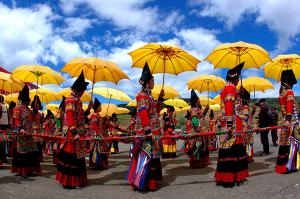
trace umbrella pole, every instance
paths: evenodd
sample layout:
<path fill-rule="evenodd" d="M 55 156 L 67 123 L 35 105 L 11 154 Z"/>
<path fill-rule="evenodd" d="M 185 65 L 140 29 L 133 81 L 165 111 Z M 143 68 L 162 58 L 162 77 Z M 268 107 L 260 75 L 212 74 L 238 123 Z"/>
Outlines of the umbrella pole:
<path fill-rule="evenodd" d="M 165 77 L 165 59 L 164 62 L 164 66 L 163 79 L 162 89 L 164 89 Z"/>
<path fill-rule="evenodd" d="M 211 82 L 206 83 L 208 84 L 208 107 L 209 105 L 209 83 Z"/>
<path fill-rule="evenodd" d="M 93 92 L 95 81 L 95 75 L 96 71 L 93 71 L 93 76 L 92 89 L 91 100 L 93 100 Z"/>
<path fill-rule="evenodd" d="M 36 95 L 37 95 L 38 83 L 38 75 L 36 76 L 37 78 L 37 84 Z"/>

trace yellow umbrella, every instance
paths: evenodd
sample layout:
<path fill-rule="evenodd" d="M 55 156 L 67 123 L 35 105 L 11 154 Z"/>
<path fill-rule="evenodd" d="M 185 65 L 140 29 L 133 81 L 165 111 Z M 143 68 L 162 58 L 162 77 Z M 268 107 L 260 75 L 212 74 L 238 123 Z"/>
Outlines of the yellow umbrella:
<path fill-rule="evenodd" d="M 7 104 L 8 102 L 8 104 L 12 101 L 16 103 L 18 102 L 18 97 L 19 93 L 12 93 L 8 95 L 4 95 L 4 99 Z"/>
<path fill-rule="evenodd" d="M 165 73 L 177 75 L 183 72 L 188 71 L 197 71 L 197 65 L 201 61 L 191 55 L 178 47 L 167 45 L 152 43 L 150 43 L 142 47 L 129 53 L 128 53 L 132 58 L 132 67 L 136 67 L 143 68 L 146 62 L 148 63 L 150 70 L 153 74 L 159 73 L 163 73 L 163 86 L 164 82 Z"/>
<path fill-rule="evenodd" d="M 103 117 L 112 116 L 112 114 L 117 112 L 118 108 L 116 105 L 112 104 L 101 104 L 101 109 L 102 109 L 100 113 L 100 116 Z"/>
<path fill-rule="evenodd" d="M 72 60 L 64 66 L 61 70 L 63 72 L 69 73 L 72 77 L 76 77 L 80 75 L 81 71 L 85 72 L 84 73 L 85 78 L 93 82 L 92 89 L 92 95 L 93 97 L 93 92 L 94 84 L 97 82 L 102 81 L 106 81 L 111 82 L 117 84 L 120 80 L 125 79 L 129 79 L 129 78 L 115 63 L 108 61 L 103 60 L 99 58 L 93 57 L 89 58 L 76 58 Z"/>
<path fill-rule="evenodd" d="M 202 106 L 211 105 L 217 104 L 217 102 L 213 99 L 207 97 L 201 96 L 199 97 L 200 103 Z"/>
<path fill-rule="evenodd" d="M 268 63 L 263 69 L 265 73 L 265 77 L 274 79 L 279 82 L 281 79 L 281 74 L 283 70 L 293 70 L 293 71 L 295 75 L 296 79 L 300 78 L 300 56 L 296 54 L 288 54 L 286 55 L 278 55 L 275 59 L 274 57 L 273 62 Z"/>
<path fill-rule="evenodd" d="M 132 107 L 136 107 L 137 104 L 136 100 L 131 100 L 127 105 L 127 106 Z"/>
<path fill-rule="evenodd" d="M 226 83 L 225 80 L 220 77 L 218 77 L 214 75 L 201 75 L 199 76 L 194 78 L 188 81 L 188 89 L 193 89 L 199 91 L 200 93 L 203 92 L 207 91 L 208 93 L 207 97 L 208 97 L 209 100 L 209 93 L 210 91 L 217 92 L 225 87 Z"/>
<path fill-rule="evenodd" d="M 33 100 L 35 95 L 38 95 L 39 96 L 42 103 L 46 103 L 47 104 L 53 101 L 55 101 L 59 100 L 59 97 L 57 93 L 51 90 L 42 88 L 38 88 L 40 89 L 34 89 L 30 90 L 29 95 L 32 100 Z"/>
<path fill-rule="evenodd" d="M 62 98 L 62 96 L 68 97 L 70 96 L 72 91 L 71 92 L 71 88 L 66 88 L 61 90 L 60 90 L 58 94 L 60 99 Z M 85 91 L 80 99 L 82 102 L 87 102 L 91 101 L 91 95 L 87 92 Z"/>
<path fill-rule="evenodd" d="M 61 74 L 46 66 L 34 65 L 24 65 L 18 67 L 12 72 L 12 76 L 19 79 L 24 82 L 36 82 L 38 87 L 39 84 L 43 85 L 48 84 L 55 84 L 59 85 L 66 80 L 61 76 Z"/>
<path fill-rule="evenodd" d="M 215 68 L 233 68 L 240 63 L 245 62 L 244 67 L 244 69 L 251 68 L 258 68 L 262 65 L 268 62 L 272 61 L 267 51 L 261 47 L 255 44 L 245 43 L 247 42 L 238 41 L 240 42 L 229 43 L 225 43 L 220 45 L 213 50 L 205 59 L 205 60 L 209 61 L 213 64 Z"/>
<path fill-rule="evenodd" d="M 273 85 L 272 84 L 269 80 L 259 77 L 247 77 L 249 78 L 245 78 L 242 83 L 243 87 L 249 92 L 254 92 L 254 99 L 255 97 L 255 93 L 256 91 L 260 91 L 264 92 L 269 89 L 274 89 Z M 238 89 L 240 89 L 241 85 L 241 80 L 237 86 Z"/>
<path fill-rule="evenodd" d="M 165 101 L 164 100 L 164 104 L 176 107 L 180 107 L 181 108 L 190 106 L 182 99 L 175 98 L 177 99 L 169 99 Z"/>
<path fill-rule="evenodd" d="M 217 104 L 221 104 L 220 95 L 218 95 L 213 98 L 216 102 Z"/>
<path fill-rule="evenodd" d="M 131 100 L 129 96 L 125 93 L 123 91 L 111 88 L 95 88 L 94 91 L 94 93 L 102 96 L 106 98 L 120 100 L 118 101 L 126 102 L 130 102 Z M 92 92 L 92 90 L 88 91 L 91 92 Z"/>
<path fill-rule="evenodd" d="M 164 108 L 160 111 L 160 115 L 162 115 L 167 112 L 167 108 Z M 178 107 L 174 107 L 175 109 L 175 113 L 181 112 L 181 109 Z"/>
<path fill-rule="evenodd" d="M 220 109 L 220 104 L 215 104 L 213 105 L 209 105 L 209 109 L 217 111 L 221 110 Z"/>
<path fill-rule="evenodd" d="M 59 109 L 59 105 L 61 104 L 48 104 L 44 107 L 47 109 L 53 111 L 57 111 Z"/>
<path fill-rule="evenodd" d="M 170 86 L 164 85 L 166 86 L 160 85 L 155 85 L 153 89 L 152 90 L 152 97 L 153 95 L 154 99 L 158 99 L 158 97 L 163 87 L 164 89 L 165 94 L 164 98 L 175 98 L 179 96 L 180 96 L 179 92 L 174 88 Z"/>
<path fill-rule="evenodd" d="M 130 113 L 130 110 L 126 108 L 121 107 L 117 107 L 116 115 L 117 114 L 126 114 Z"/>
<path fill-rule="evenodd" d="M 11 76 L 11 74 L 0 72 L 0 90 L 3 90 L 10 93 L 16 92 L 22 90 L 23 86 L 24 88 L 24 83 L 20 81 L 21 80 L 15 78 Z"/>

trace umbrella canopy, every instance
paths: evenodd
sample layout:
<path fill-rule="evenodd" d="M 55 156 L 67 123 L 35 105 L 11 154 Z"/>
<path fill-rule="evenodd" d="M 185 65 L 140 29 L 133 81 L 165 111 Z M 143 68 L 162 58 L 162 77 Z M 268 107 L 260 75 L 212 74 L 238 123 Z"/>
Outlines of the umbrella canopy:
<path fill-rule="evenodd" d="M 59 100 L 59 95 L 55 92 L 51 90 L 42 88 L 38 88 L 40 89 L 34 89 L 30 90 L 29 95 L 31 99 L 34 99 L 35 94 L 36 95 L 40 97 L 41 102 L 47 104 L 53 101 L 55 101 Z"/>
<path fill-rule="evenodd" d="M 106 81 L 111 82 L 117 84 L 120 80 L 125 79 L 129 79 L 129 78 L 115 63 L 108 61 L 103 60 L 99 58 L 93 57 L 89 58 L 76 58 L 72 60 L 64 66 L 61 70 L 63 72 L 69 73 L 72 77 L 76 77 L 80 75 L 81 71 L 85 72 L 84 73 L 85 79 L 91 80 L 93 84 L 92 87 L 92 96 L 93 94 L 93 88 L 95 83 L 101 81 Z"/>
<path fill-rule="evenodd" d="M 150 43 L 142 47 L 129 53 L 128 53 L 132 58 L 132 67 L 136 67 L 143 68 L 147 61 L 149 67 L 152 74 L 161 73 L 165 74 L 165 73 L 177 75 L 183 72 L 188 71 L 197 71 L 197 65 L 201 61 L 191 55 L 178 47 L 167 45 L 152 43 Z M 164 84 L 164 78 L 163 80 L 163 86 Z"/>
<path fill-rule="evenodd" d="M 0 73 L 0 90 L 2 90 L 11 93 L 19 91 L 24 87 L 24 83 L 20 80 L 11 76 L 12 75 L 7 73 L 1 72 Z"/>
<path fill-rule="evenodd" d="M 220 108 L 220 104 L 217 104 L 213 105 L 209 105 L 209 109 L 216 111 L 219 111 L 221 107 Z"/>
<path fill-rule="evenodd" d="M 217 102 L 213 99 L 207 97 L 201 96 L 199 96 L 200 103 L 202 106 L 211 105 L 217 104 Z"/>
<path fill-rule="evenodd" d="M 136 100 L 131 100 L 127 105 L 127 106 L 132 107 L 136 107 L 137 105 L 137 104 Z"/>
<path fill-rule="evenodd" d="M 264 92 L 269 89 L 274 89 L 273 85 L 272 84 L 269 80 L 259 77 L 250 77 L 243 79 L 243 80 L 242 84 L 245 89 L 249 92 L 254 92 L 254 99 L 255 97 L 255 93 L 256 91 L 260 91 Z M 238 89 L 240 89 L 241 85 L 241 80 L 237 86 Z"/>
<path fill-rule="evenodd" d="M 61 74 L 46 66 L 34 65 L 25 65 L 17 67 L 12 73 L 12 76 L 24 82 L 35 82 L 38 84 L 36 85 L 55 84 L 59 85 L 66 80 L 61 76 Z"/>
<path fill-rule="evenodd" d="M 110 116 L 108 117 L 112 116 L 112 114 L 117 112 L 118 108 L 116 105 L 112 104 L 101 104 L 101 109 L 102 109 L 100 113 L 101 118 L 102 117 L 105 117 Z"/>
<path fill-rule="evenodd" d="M 18 102 L 18 97 L 19 93 L 10 93 L 12 94 L 4 95 L 4 99 L 7 104 L 8 102 L 8 104 L 12 101 L 16 103 Z"/>
<path fill-rule="evenodd" d="M 281 77 L 282 71 L 287 70 L 293 70 L 293 71 L 297 80 L 298 79 L 300 78 L 300 56 L 296 54 L 288 54 L 286 55 L 278 55 L 275 59 L 274 57 L 273 62 L 268 63 L 263 69 L 265 73 L 265 77 L 267 78 L 271 78 L 279 82 L 281 79 Z"/>
<path fill-rule="evenodd" d="M 120 90 L 111 88 L 95 88 L 94 91 L 94 93 L 102 96 L 109 99 L 114 99 L 124 102 L 130 102 L 131 100 L 129 96 L 127 94 Z M 91 92 L 91 91 L 92 90 L 88 91 Z"/>
<path fill-rule="evenodd" d="M 72 91 L 71 92 L 71 88 L 66 88 L 61 90 L 60 90 L 58 94 L 60 99 L 62 99 L 63 96 L 68 97 L 70 96 Z M 87 92 L 85 91 L 80 99 L 83 102 L 90 102 L 92 98 L 91 99 L 91 95 Z"/>
<path fill-rule="evenodd" d="M 180 107 L 181 108 L 190 106 L 182 99 L 175 98 L 177 99 L 169 99 L 165 101 L 164 100 L 164 104 L 176 107 Z"/>
<path fill-rule="evenodd" d="M 130 110 L 126 108 L 121 107 L 117 107 L 116 115 L 117 114 L 126 114 L 130 113 Z"/>
<path fill-rule="evenodd" d="M 160 115 L 162 115 L 167 112 L 167 108 L 164 108 L 160 111 Z M 178 107 L 174 107 L 175 109 L 175 113 L 181 112 L 181 109 Z"/>
<path fill-rule="evenodd" d="M 166 86 L 160 85 L 154 85 L 154 88 L 152 90 L 152 97 L 153 95 L 154 99 L 158 99 L 160 93 L 163 87 L 164 89 L 164 94 L 165 92 L 164 98 L 175 98 L 180 96 L 179 92 L 174 88 L 170 86 L 164 85 Z"/>
<path fill-rule="evenodd" d="M 201 94 L 201 92 L 210 91 L 217 92 L 225 87 L 226 83 L 226 81 L 220 77 L 213 75 L 201 75 L 199 76 L 194 78 L 188 81 L 188 88 L 189 90 L 192 89 L 199 91 Z"/>
<path fill-rule="evenodd" d="M 217 104 L 221 104 L 220 95 L 218 95 L 213 98 L 216 102 Z"/>
<path fill-rule="evenodd" d="M 260 66 L 268 62 L 272 61 L 267 51 L 261 47 L 255 44 L 245 43 L 247 42 L 238 41 L 240 42 L 229 43 L 225 43 L 220 45 L 213 50 L 205 59 L 213 64 L 215 68 L 233 68 L 237 65 L 243 62 L 245 62 L 244 67 L 244 69 L 251 68 L 260 68 Z"/>
<path fill-rule="evenodd" d="M 57 111 L 59 109 L 59 105 L 61 104 L 48 104 L 44 107 L 47 109 L 53 111 Z"/>

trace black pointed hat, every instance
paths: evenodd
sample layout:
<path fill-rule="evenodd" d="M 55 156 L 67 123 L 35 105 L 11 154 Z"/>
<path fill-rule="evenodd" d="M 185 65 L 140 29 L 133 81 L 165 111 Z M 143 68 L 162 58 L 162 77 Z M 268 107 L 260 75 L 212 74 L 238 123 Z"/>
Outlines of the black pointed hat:
<path fill-rule="evenodd" d="M 101 104 L 101 102 L 96 98 L 95 98 L 93 106 L 93 109 L 96 110 Z"/>
<path fill-rule="evenodd" d="M 43 108 L 42 104 L 41 103 L 39 96 L 35 95 L 34 98 L 34 99 L 31 104 L 31 108 L 33 109 L 36 102 L 39 106 L 39 110 L 42 110 Z"/>
<path fill-rule="evenodd" d="M 19 93 L 18 100 L 22 101 L 22 102 L 30 104 L 28 103 L 30 103 L 29 90 L 28 86 L 26 84 L 21 91 Z"/>
<path fill-rule="evenodd" d="M 199 102 L 199 98 L 193 88 L 191 91 L 190 104 L 192 105 L 196 103 L 198 100 Z"/>
<path fill-rule="evenodd" d="M 138 110 L 134 107 L 130 113 L 131 116 L 136 116 L 137 111 Z"/>
<path fill-rule="evenodd" d="M 76 80 L 71 87 L 71 89 L 78 91 L 83 91 L 87 89 L 87 86 L 89 83 L 85 81 L 84 75 L 83 71 L 82 71 Z"/>
<path fill-rule="evenodd" d="M 211 110 L 209 116 L 210 118 L 214 117 L 214 112 L 215 111 Z"/>
<path fill-rule="evenodd" d="M 9 110 L 12 110 L 16 105 L 17 104 L 13 101 L 11 101 L 9 105 Z"/>
<path fill-rule="evenodd" d="M 235 79 L 239 78 L 239 77 L 241 73 L 242 68 L 243 70 L 244 64 L 246 62 L 243 62 L 241 63 L 228 71 L 227 74 L 226 79 L 227 81 L 231 81 Z"/>
<path fill-rule="evenodd" d="M 60 102 L 59 108 L 64 108 L 65 106 L 65 101 L 66 97 L 64 95 L 62 98 L 61 104 Z"/>
<path fill-rule="evenodd" d="M 146 62 L 143 69 L 142 74 L 140 78 L 139 83 L 142 85 L 149 82 L 153 76 L 152 75 L 147 62 Z"/>
<path fill-rule="evenodd" d="M 281 84 L 287 84 L 292 88 L 295 83 L 296 85 L 297 81 L 297 80 L 293 71 L 291 70 L 284 70 L 283 72 L 282 70 L 281 79 Z"/>

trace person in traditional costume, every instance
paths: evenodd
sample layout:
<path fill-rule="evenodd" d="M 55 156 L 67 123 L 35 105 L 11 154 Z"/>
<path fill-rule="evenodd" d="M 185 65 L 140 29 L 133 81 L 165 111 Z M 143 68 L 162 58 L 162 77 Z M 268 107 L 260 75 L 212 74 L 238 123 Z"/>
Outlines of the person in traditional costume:
<path fill-rule="evenodd" d="M 177 121 L 174 115 L 175 108 L 174 107 L 174 106 L 167 105 L 166 107 L 167 111 L 163 118 L 164 125 L 163 131 L 164 129 L 164 135 L 174 135 L 174 131 Z M 162 158 L 175 158 L 176 156 L 176 140 L 172 139 L 164 139 L 163 142 L 163 147 Z"/>
<path fill-rule="evenodd" d="M 51 136 L 54 134 L 55 121 L 54 120 L 54 115 L 51 110 L 47 110 L 47 115 L 45 117 L 43 124 L 43 128 L 44 134 Z M 44 151 L 47 156 L 48 154 L 48 156 L 53 154 L 53 150 L 52 149 L 54 144 L 51 142 L 48 141 L 44 143 Z"/>
<path fill-rule="evenodd" d="M 89 83 L 85 81 L 83 70 L 71 88 L 72 92 L 70 96 L 65 100 L 65 112 L 63 124 L 63 134 L 67 140 L 61 143 L 60 150 L 58 157 L 57 166 L 56 180 L 60 183 L 66 188 L 70 188 L 81 187 L 86 185 L 87 179 L 87 174 L 85 160 L 86 146 L 84 142 L 80 141 L 80 137 L 84 135 L 84 112 L 82 108 L 82 103 L 80 99 L 87 87 Z"/>
<path fill-rule="evenodd" d="M 44 118 L 42 114 L 40 112 L 43 108 L 39 96 L 35 95 L 34 98 L 34 99 L 31 104 L 32 114 L 32 132 L 35 134 L 41 134 L 43 133 L 43 129 L 42 126 Z M 37 139 L 37 144 L 38 148 L 39 156 L 41 163 L 43 160 L 43 144 L 45 144 L 41 139 Z"/>
<path fill-rule="evenodd" d="M 161 150 L 161 141 L 149 138 L 145 139 L 137 140 L 136 141 L 133 148 L 131 152 L 133 156 L 130 164 L 127 179 L 133 190 L 145 191 L 146 190 L 154 191 L 158 189 L 160 184 L 162 180 L 162 169 L 160 160 Z M 161 131 L 160 124 L 159 115 L 163 101 L 164 91 L 162 90 L 159 96 L 158 101 L 155 101 L 151 93 L 154 86 L 154 78 L 151 73 L 147 63 L 146 63 L 143 69 L 143 71 L 139 82 L 142 86 L 142 90 L 136 95 L 137 107 L 137 114 L 136 118 L 137 122 L 137 135 L 142 136 L 140 135 L 151 136 L 161 136 Z"/>
<path fill-rule="evenodd" d="M 0 130 L 7 130 L 9 127 L 9 120 L 8 109 L 6 105 L 5 103 L 4 105 L 4 98 L 1 94 L 0 97 Z M 7 143 L 5 140 L 0 140 L 0 166 L 3 162 L 7 163 L 6 153 Z"/>
<path fill-rule="evenodd" d="M 293 137 L 293 117 L 295 113 L 295 100 L 294 93 L 292 89 L 293 85 L 297 83 L 293 70 L 283 70 L 281 76 L 281 83 L 280 94 L 278 98 L 284 123 L 287 127 L 287 129 L 282 129 L 279 140 L 279 149 L 277 158 L 276 169 L 277 174 L 283 174 L 292 172 L 296 170 L 295 164 L 297 160 L 294 155 L 294 149 L 291 145 L 291 137 Z"/>
<path fill-rule="evenodd" d="M 214 112 L 215 111 L 211 110 L 209 116 L 209 131 L 212 132 L 216 132 L 217 119 L 216 121 L 215 118 Z M 218 147 L 217 136 L 210 136 L 209 139 L 209 146 L 208 146 L 210 151 L 216 151 Z"/>
<path fill-rule="evenodd" d="M 90 153 L 89 164 L 90 168 L 97 169 L 107 169 L 108 167 L 108 155 L 109 155 L 108 151 L 107 142 L 105 141 L 100 140 L 96 140 L 91 143 L 92 147 L 90 149 Z M 96 98 L 93 104 L 93 108 L 94 112 L 90 115 L 90 131 L 92 136 L 102 137 L 102 131 L 103 131 L 101 123 L 102 118 L 99 114 L 101 111 L 101 105 L 100 101 Z"/>
<path fill-rule="evenodd" d="M 189 162 L 191 168 L 202 168 L 208 166 L 210 163 L 209 153 L 208 146 L 208 137 L 198 137 L 191 140 L 190 139 L 191 144 L 191 148 L 190 148 L 188 153 L 189 157 L 190 157 Z M 190 103 L 191 107 L 190 112 L 191 127 L 191 132 L 192 134 L 196 133 L 201 133 L 204 121 L 204 118 L 208 110 L 208 105 L 203 112 L 201 109 L 202 107 L 200 103 L 199 98 L 194 90 L 191 90 L 191 94 Z"/>
<path fill-rule="evenodd" d="M 184 117 L 186 120 L 185 124 L 186 128 L 186 133 L 187 135 L 191 133 L 191 123 L 190 116 L 190 112 L 189 109 L 186 113 L 185 117 Z M 181 151 L 186 152 L 184 153 L 188 153 L 189 149 L 191 148 L 191 144 L 190 140 L 185 140 L 183 143 L 182 148 L 181 146 Z"/>
<path fill-rule="evenodd" d="M 26 84 L 19 93 L 18 99 L 18 103 L 15 108 L 14 106 L 12 118 L 14 126 L 12 128 L 17 134 L 16 139 L 12 146 L 13 153 L 12 166 L 12 170 L 11 168 L 12 173 L 17 173 L 18 175 L 25 176 L 33 174 L 41 174 L 42 170 L 41 171 L 38 149 L 36 141 L 29 135 L 33 133 L 32 128 L 32 113 L 28 106 L 30 102 L 29 94 L 29 90 Z"/>
<path fill-rule="evenodd" d="M 248 168 L 248 164 L 246 150 L 244 143 L 244 135 L 235 133 L 237 131 L 243 131 L 242 114 L 242 106 L 241 101 L 238 90 L 236 89 L 244 62 L 243 62 L 227 72 L 226 81 L 227 79 L 227 84 L 221 92 L 220 96 L 221 102 L 221 109 L 222 115 L 221 119 L 222 131 L 228 132 L 226 133 L 228 134 L 220 136 L 220 142 L 218 159 L 216 172 L 215 175 L 215 180 L 217 185 L 221 185 L 225 187 L 231 187 L 235 185 L 235 184 L 239 184 L 246 180 L 249 175 Z"/>
<path fill-rule="evenodd" d="M 63 123 L 64 119 L 65 111 L 65 101 L 66 97 L 64 95 L 62 98 L 61 104 L 60 102 L 59 108 L 56 114 L 55 119 L 55 130 L 54 135 L 57 136 L 61 136 L 62 134 Z M 52 150 L 53 156 L 53 163 L 56 164 L 57 164 L 58 156 L 57 157 L 59 150 L 60 146 L 60 142 L 58 141 L 54 141 Z"/>
<path fill-rule="evenodd" d="M 251 130 L 251 112 L 249 104 L 250 100 L 250 93 L 243 87 L 241 87 L 239 93 L 240 91 L 240 96 L 242 99 L 242 115 L 243 129 L 247 130 Z M 253 157 L 254 155 L 254 147 L 253 149 L 254 141 L 254 136 L 252 131 L 251 133 L 249 133 L 245 134 L 245 143 L 246 147 L 247 157 L 249 163 L 254 161 Z"/>
<path fill-rule="evenodd" d="M 117 136 L 119 131 L 118 128 L 119 130 L 119 124 L 118 119 L 116 113 L 113 113 L 109 120 L 109 135 L 115 137 L 113 136 Z M 119 153 L 119 149 L 118 142 L 117 140 L 112 140 L 114 141 L 111 141 L 109 145 L 109 149 L 112 154 L 116 154 Z"/>

